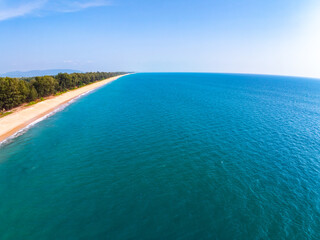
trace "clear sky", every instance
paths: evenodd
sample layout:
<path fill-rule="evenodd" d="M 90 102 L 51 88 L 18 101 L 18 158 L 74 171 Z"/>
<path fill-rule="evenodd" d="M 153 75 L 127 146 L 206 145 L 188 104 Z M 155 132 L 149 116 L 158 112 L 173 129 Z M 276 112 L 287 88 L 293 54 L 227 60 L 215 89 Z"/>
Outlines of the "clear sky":
<path fill-rule="evenodd" d="M 0 73 L 18 70 L 22 71 L 61 68 L 68 68 L 86 71 L 176 71 L 199 72 L 229 72 L 273 74 L 320 77 L 320 1 L 314 0 L 117 0 L 0 0 Z"/>

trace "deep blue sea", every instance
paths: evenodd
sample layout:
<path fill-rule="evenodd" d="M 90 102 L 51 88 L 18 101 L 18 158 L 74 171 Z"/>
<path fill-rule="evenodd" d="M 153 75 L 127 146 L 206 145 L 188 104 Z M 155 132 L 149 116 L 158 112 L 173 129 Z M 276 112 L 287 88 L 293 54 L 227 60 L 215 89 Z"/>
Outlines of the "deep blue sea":
<path fill-rule="evenodd" d="M 128 240 L 171 239 L 175 240 L 226 239 L 248 240 L 255 239 L 302 239 L 315 240 L 320 239 L 320 81 L 300 78 L 253 75 L 179 73 L 142 73 L 123 77 L 79 99 L 62 110 L 40 122 L 21 135 L 0 146 L 0 240 L 64 240 L 93 239 Z"/>

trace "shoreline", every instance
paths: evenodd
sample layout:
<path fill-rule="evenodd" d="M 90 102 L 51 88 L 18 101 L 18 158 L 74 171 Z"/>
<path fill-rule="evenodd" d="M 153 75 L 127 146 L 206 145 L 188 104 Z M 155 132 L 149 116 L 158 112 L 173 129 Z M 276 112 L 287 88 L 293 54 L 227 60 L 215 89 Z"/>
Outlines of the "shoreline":
<path fill-rule="evenodd" d="M 0 144 L 10 137 L 14 135 L 34 122 L 47 115 L 51 113 L 63 105 L 80 96 L 96 89 L 114 81 L 121 77 L 128 75 L 129 74 L 125 74 L 103 80 L 69 91 L 60 95 L 51 97 L 43 101 L 37 103 L 33 105 L 24 107 L 4 117 L 0 118 Z"/>

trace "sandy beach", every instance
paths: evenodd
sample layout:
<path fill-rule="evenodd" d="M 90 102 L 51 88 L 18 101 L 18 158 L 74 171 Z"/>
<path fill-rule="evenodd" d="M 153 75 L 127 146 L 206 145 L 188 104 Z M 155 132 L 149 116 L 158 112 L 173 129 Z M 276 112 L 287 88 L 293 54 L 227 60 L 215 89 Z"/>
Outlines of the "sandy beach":
<path fill-rule="evenodd" d="M 89 85 L 73 90 L 67 92 L 58 96 L 55 96 L 43 101 L 33 105 L 25 107 L 13 112 L 12 114 L 0 118 L 0 142 L 13 135 L 30 124 L 53 111 L 62 105 L 81 95 L 98 88 L 115 80 L 125 75 L 118 76 L 99 81 Z"/>

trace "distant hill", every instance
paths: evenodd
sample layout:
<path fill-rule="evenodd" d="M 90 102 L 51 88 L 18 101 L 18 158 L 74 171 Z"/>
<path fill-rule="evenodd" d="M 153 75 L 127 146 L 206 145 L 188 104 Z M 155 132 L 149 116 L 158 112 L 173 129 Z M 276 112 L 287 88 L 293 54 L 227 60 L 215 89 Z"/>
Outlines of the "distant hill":
<path fill-rule="evenodd" d="M 13 78 L 28 77 L 42 76 L 49 75 L 56 75 L 59 73 L 80 73 L 82 72 L 78 70 L 66 69 L 50 69 L 48 70 L 35 70 L 23 72 L 19 71 L 10 72 L 2 74 L 0 74 L 0 77 L 11 77 Z"/>

